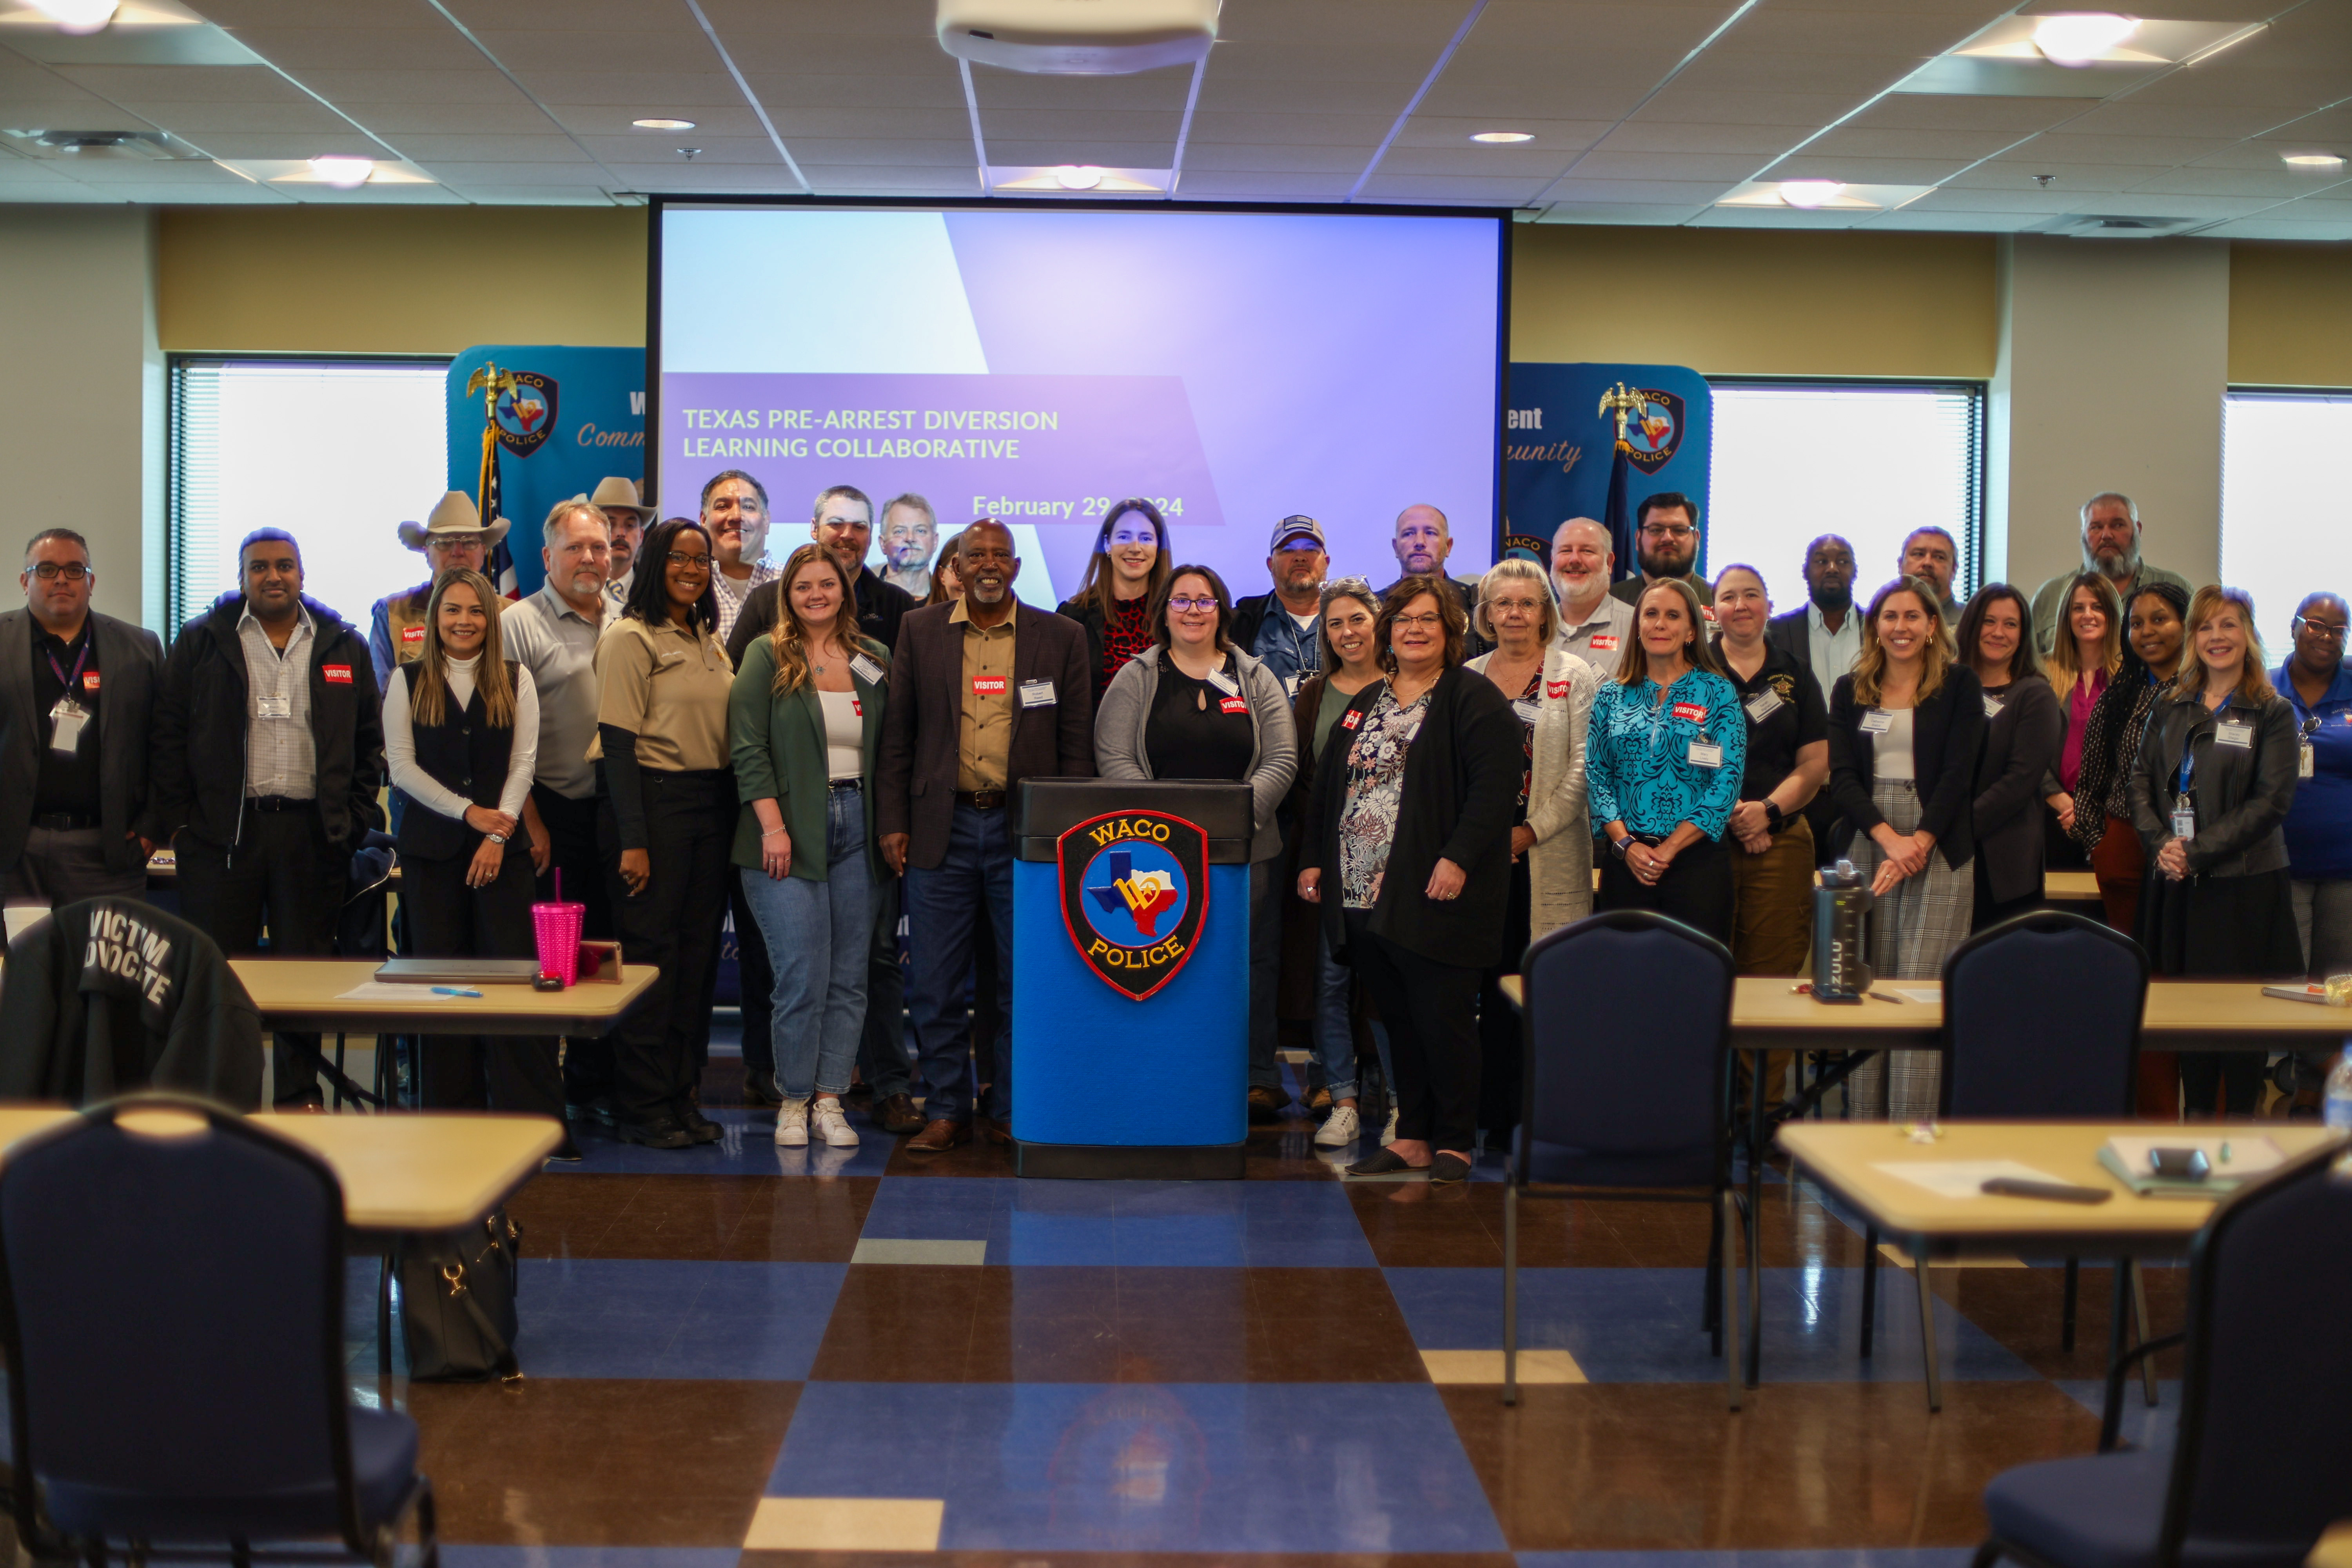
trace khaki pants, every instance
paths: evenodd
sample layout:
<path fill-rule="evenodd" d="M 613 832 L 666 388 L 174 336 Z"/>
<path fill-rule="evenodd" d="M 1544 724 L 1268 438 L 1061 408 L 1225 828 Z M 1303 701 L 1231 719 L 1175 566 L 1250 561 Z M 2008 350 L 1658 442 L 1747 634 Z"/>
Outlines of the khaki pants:
<path fill-rule="evenodd" d="M 1765 853 L 1753 856 L 1727 834 L 1727 852 L 1732 865 L 1734 887 L 1733 952 L 1738 974 L 1801 976 L 1810 952 L 1812 883 L 1815 871 L 1815 843 L 1809 825 L 1801 816 L 1791 816 Z M 1768 1054 L 1765 1079 L 1768 1095 L 1779 1099 L 1793 1052 L 1775 1051 Z M 1740 1057 L 1743 1081 L 1748 1058 Z"/>

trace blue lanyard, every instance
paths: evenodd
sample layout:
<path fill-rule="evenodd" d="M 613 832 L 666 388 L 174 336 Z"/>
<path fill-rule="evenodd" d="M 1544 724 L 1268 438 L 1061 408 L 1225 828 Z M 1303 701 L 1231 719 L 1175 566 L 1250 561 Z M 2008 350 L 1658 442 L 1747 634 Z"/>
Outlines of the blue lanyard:
<path fill-rule="evenodd" d="M 2185 797 L 2189 792 L 2195 763 L 2194 750 L 2185 747 L 2179 773 L 2176 795 Z"/>
<path fill-rule="evenodd" d="M 65 695 L 69 700 L 73 698 L 77 684 L 94 644 L 94 637 L 86 636 L 70 674 L 60 666 L 54 654 L 45 647 L 43 651 L 53 671 L 65 689 Z"/>

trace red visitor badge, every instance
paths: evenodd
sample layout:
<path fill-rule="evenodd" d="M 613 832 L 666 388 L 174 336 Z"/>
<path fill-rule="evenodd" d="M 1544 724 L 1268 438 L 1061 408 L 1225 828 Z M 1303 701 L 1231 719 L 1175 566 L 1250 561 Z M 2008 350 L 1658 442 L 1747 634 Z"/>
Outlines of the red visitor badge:
<path fill-rule="evenodd" d="M 85 672 L 82 677 L 82 683 L 86 690 L 96 691 L 100 689 L 100 675 L 99 671 L 91 670 Z"/>
<path fill-rule="evenodd" d="M 325 683 L 349 685 L 352 681 L 352 667 L 347 664 L 330 664 L 321 666 L 321 674 Z"/>
<path fill-rule="evenodd" d="M 1568 698 L 1570 688 L 1570 681 L 1547 681 L 1545 688 L 1547 697 L 1553 700 L 1562 700 Z"/>
<path fill-rule="evenodd" d="M 1244 698 L 1237 696 L 1222 698 L 1221 704 L 1222 710 L 1228 714 L 1246 713 L 1249 705 Z"/>
<path fill-rule="evenodd" d="M 1620 639 L 1616 635 L 1603 634 L 1596 634 L 1591 640 L 1591 646 L 1595 651 L 1605 652 L 1619 650 Z"/>
<path fill-rule="evenodd" d="M 971 680 L 971 688 L 974 694 L 981 696 L 1003 695 L 1008 689 L 1007 679 L 1003 677 L 974 676 Z"/>
<path fill-rule="evenodd" d="M 421 624 L 402 628 L 401 637 L 402 643 L 423 643 L 425 634 L 425 629 Z"/>
<path fill-rule="evenodd" d="M 1356 729 L 1361 716 L 1360 710 L 1351 710 L 1343 715 L 1339 722 L 1341 728 L 1352 731 Z"/>
<path fill-rule="evenodd" d="M 1703 705 L 1691 703 L 1675 703 L 1671 710 L 1675 717 L 1694 722 L 1702 722 L 1707 718 L 1707 710 Z"/>

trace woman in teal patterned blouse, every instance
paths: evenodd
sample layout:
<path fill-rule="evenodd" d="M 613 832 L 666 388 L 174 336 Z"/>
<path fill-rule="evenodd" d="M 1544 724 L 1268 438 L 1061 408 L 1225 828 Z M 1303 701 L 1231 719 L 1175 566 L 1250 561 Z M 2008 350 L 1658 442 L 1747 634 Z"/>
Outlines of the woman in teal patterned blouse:
<path fill-rule="evenodd" d="M 1612 851 L 1604 860 L 1598 909 L 1651 909 L 1729 943 L 1734 903 L 1732 866 L 1722 844 L 1744 772 L 1748 726 L 1735 688 L 1708 643 L 1699 599 L 1686 583 L 1669 579 L 1647 588 L 1636 606 L 1635 634 L 1622 653 L 1613 680 L 1604 681 L 1594 700 L 1586 745 L 1590 817 Z"/>

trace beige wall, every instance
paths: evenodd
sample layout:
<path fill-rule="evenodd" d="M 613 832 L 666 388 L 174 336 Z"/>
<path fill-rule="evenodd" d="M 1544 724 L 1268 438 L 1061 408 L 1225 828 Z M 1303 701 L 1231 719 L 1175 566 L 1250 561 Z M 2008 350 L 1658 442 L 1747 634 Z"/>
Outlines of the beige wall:
<path fill-rule="evenodd" d="M 161 589 L 163 424 L 162 365 L 155 345 L 152 293 L 154 223 L 151 213 L 126 206 L 0 206 L 0 435 L 19 533 L 4 542 L 12 555 L 41 526 L 70 526 L 88 537 L 98 574 L 93 603 L 100 611 L 135 622 L 144 620 L 148 592 Z M 16 608 L 22 596 L 13 582 L 0 589 L 0 608 Z M 160 591 L 151 622 L 161 622 Z"/>
<path fill-rule="evenodd" d="M 2239 385 L 2352 387 L 2352 244 L 2237 242 L 2232 247 L 2230 293 L 2229 378 Z"/>
<path fill-rule="evenodd" d="M 162 214 L 159 234 L 159 332 L 166 352 L 454 353 L 481 342 L 634 347 L 645 343 L 647 231 L 646 208 L 297 206 L 172 209 Z"/>

